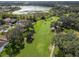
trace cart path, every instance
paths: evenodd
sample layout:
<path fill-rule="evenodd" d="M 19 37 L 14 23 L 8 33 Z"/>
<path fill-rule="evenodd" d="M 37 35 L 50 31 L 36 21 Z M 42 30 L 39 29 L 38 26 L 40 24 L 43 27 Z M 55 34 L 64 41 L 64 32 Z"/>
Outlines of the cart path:
<path fill-rule="evenodd" d="M 53 47 L 52 45 L 51 50 L 50 57 L 52 57 L 54 52 L 55 47 L 53 43 Z"/>

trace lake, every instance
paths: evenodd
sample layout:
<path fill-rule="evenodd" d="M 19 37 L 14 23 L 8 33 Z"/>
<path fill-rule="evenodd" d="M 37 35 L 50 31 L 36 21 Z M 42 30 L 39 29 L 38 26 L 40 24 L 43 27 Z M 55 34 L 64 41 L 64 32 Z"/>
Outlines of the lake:
<path fill-rule="evenodd" d="M 13 12 L 13 14 L 26 14 L 30 12 L 32 13 L 33 12 L 48 12 L 51 8 L 52 7 L 40 6 L 20 6 L 21 9 Z"/>

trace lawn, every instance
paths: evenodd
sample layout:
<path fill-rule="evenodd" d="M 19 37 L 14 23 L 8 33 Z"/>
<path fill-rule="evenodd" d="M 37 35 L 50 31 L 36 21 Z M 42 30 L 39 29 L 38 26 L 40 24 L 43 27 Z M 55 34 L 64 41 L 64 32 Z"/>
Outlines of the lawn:
<path fill-rule="evenodd" d="M 29 44 L 27 43 L 25 44 L 25 48 L 20 52 L 21 53 L 16 56 L 22 56 L 20 57 L 26 56 L 30 56 L 35 57 L 33 56 L 37 57 L 35 56 L 43 57 L 41 56 L 45 57 L 43 56 L 49 56 L 50 54 L 49 50 L 48 49 L 48 48 L 50 44 L 51 38 L 52 40 L 53 35 L 51 31 L 50 26 L 51 22 L 55 21 L 59 18 L 57 17 L 51 17 L 53 18 L 49 18 L 47 21 L 41 20 L 35 23 L 34 28 L 36 33 L 35 33 L 33 37 L 34 37 L 34 41 L 33 42 Z"/>

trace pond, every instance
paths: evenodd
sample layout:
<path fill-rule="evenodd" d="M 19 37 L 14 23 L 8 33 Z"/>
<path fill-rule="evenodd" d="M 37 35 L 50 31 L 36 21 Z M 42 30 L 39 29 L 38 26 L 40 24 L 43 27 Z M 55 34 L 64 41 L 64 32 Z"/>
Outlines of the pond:
<path fill-rule="evenodd" d="M 48 12 L 51 8 L 52 7 L 40 6 L 20 6 L 21 9 L 13 12 L 13 14 L 26 14 L 30 12 L 32 13 L 33 12 Z"/>

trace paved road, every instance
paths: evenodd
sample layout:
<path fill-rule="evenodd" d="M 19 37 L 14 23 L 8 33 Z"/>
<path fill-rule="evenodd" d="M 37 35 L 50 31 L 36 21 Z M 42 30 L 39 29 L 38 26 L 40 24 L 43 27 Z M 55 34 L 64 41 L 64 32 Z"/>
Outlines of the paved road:
<path fill-rule="evenodd" d="M 55 46 L 53 45 L 51 48 L 50 58 L 51 57 L 53 56 Z"/>

